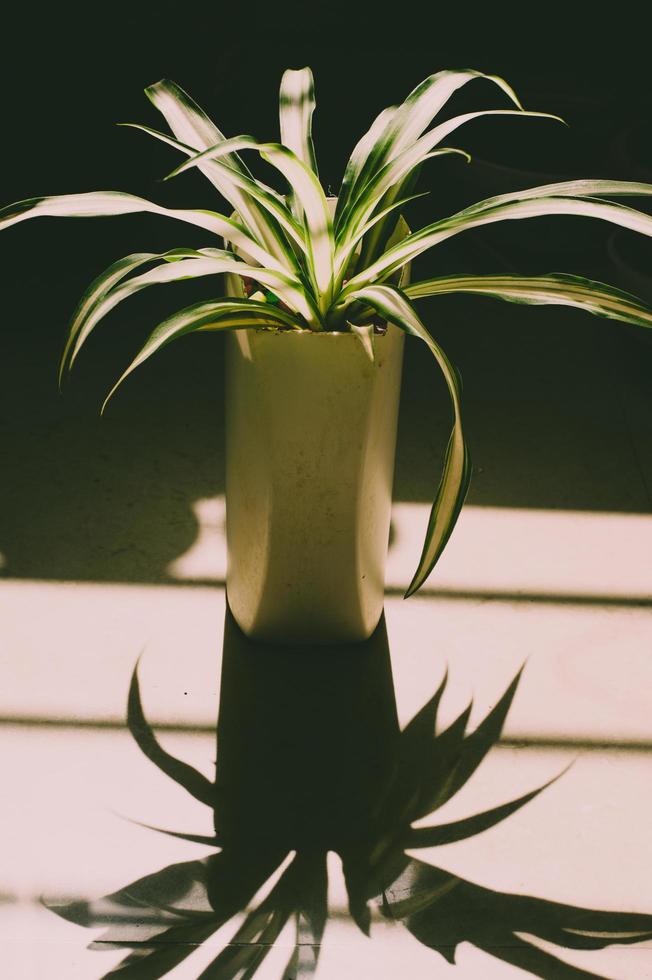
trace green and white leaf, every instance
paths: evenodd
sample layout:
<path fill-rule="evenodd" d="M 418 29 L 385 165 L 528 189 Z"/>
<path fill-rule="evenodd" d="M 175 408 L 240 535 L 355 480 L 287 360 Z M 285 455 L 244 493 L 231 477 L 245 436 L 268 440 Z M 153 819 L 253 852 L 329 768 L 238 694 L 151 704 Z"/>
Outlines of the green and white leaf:
<path fill-rule="evenodd" d="M 302 229 L 292 214 L 282 196 L 273 189 L 259 180 L 255 180 L 217 161 L 213 164 L 224 175 L 224 181 L 246 192 L 272 215 L 287 234 L 305 254 L 307 247 Z M 120 125 L 144 132 L 162 142 L 175 148 L 189 157 L 195 156 L 196 152 L 193 148 L 147 126 L 129 123 Z M 287 271 L 295 271 L 297 267 L 291 249 L 285 248 L 284 253 L 287 258 Z M 229 198 L 234 207 L 237 205 Z"/>
<path fill-rule="evenodd" d="M 458 71 L 444 70 L 432 75 L 417 86 L 408 96 L 396 117 L 392 128 L 393 144 L 390 152 L 395 155 L 401 152 L 423 133 L 453 94 L 470 81 L 482 79 L 493 83 L 522 111 L 523 107 L 514 90 L 504 79 L 496 75 L 490 75 L 470 69 Z"/>
<path fill-rule="evenodd" d="M 340 288 L 342 277 L 346 272 L 350 257 L 359 242 L 377 223 L 381 221 L 391 213 L 404 206 L 409 202 L 428 195 L 428 191 L 403 198 L 387 206 L 372 218 L 342 247 L 336 248 L 335 259 L 335 268 L 336 288 Z"/>
<path fill-rule="evenodd" d="M 205 149 L 226 139 L 224 135 L 210 118 L 180 86 L 168 79 L 163 79 L 145 89 L 146 96 L 164 117 L 174 135 L 181 141 L 197 150 Z M 245 163 L 236 152 L 232 152 L 225 162 L 237 170 L 250 176 L 251 173 Z"/>
<path fill-rule="evenodd" d="M 310 268 L 320 309 L 324 313 L 332 300 L 334 248 L 333 225 L 327 200 L 317 176 L 290 150 L 280 144 L 262 143 L 248 136 L 233 138 L 200 153 L 177 168 L 168 176 L 173 177 L 190 168 L 199 165 L 203 159 L 219 157 L 233 149 L 251 149 L 259 152 L 262 157 L 280 171 L 288 182 L 304 214 L 306 243 L 308 247 Z"/>
<path fill-rule="evenodd" d="M 161 257 L 154 253 L 134 253 L 115 262 L 92 282 L 82 297 L 71 320 L 59 367 L 58 378 L 59 387 L 61 387 L 64 371 L 70 351 L 87 317 L 97 302 L 132 271 L 146 263 Z"/>
<path fill-rule="evenodd" d="M 423 550 L 417 569 L 405 594 L 406 598 L 419 589 L 427 579 L 448 541 L 458 517 L 470 483 L 471 465 L 463 431 L 461 400 L 461 383 L 457 372 L 441 348 L 430 335 L 407 298 L 399 289 L 385 285 L 372 285 L 358 290 L 350 295 L 350 301 L 361 301 L 372 307 L 386 319 L 408 333 L 418 337 L 426 344 L 437 361 L 447 384 L 453 408 L 453 426 L 445 457 L 443 473 L 431 512 Z"/>
<path fill-rule="evenodd" d="M 391 118 L 397 110 L 398 106 L 393 106 L 384 110 L 377 116 L 369 130 L 357 143 L 347 164 L 341 185 L 336 208 L 334 221 L 336 234 L 339 234 L 342 218 L 346 211 L 352 194 L 366 161 L 381 135 L 386 129 Z"/>
<path fill-rule="evenodd" d="M 458 213 L 458 215 L 474 214 L 479 210 L 483 211 L 495 206 L 517 201 L 522 201 L 551 196 L 558 197 L 574 197 L 583 198 L 636 196 L 643 197 L 652 195 L 652 184 L 646 183 L 615 180 L 589 179 L 581 179 L 553 183 L 507 193 L 482 200 Z"/>
<path fill-rule="evenodd" d="M 559 304 L 583 309 L 593 314 L 650 328 L 652 324 L 652 310 L 636 297 L 609 285 L 584 278 L 560 273 L 553 273 L 542 276 L 492 275 L 479 276 L 461 275 L 434 278 L 407 286 L 404 291 L 411 300 L 457 292 L 485 295 L 516 303 L 531 304 Z"/>
<path fill-rule="evenodd" d="M 296 302 L 311 316 L 312 311 L 300 286 L 282 274 L 274 271 L 250 266 L 233 257 L 230 253 L 218 250 L 203 250 L 195 253 L 193 257 L 184 257 L 175 262 L 164 261 L 154 269 L 121 283 L 102 295 L 80 321 L 76 318 L 73 324 L 74 337 L 70 337 L 67 346 L 68 367 L 72 367 L 82 347 L 97 324 L 112 310 L 126 298 L 147 287 L 192 278 L 226 273 L 254 277 L 284 298 L 285 303 Z M 166 253 L 154 257 L 163 260 L 168 259 L 176 253 Z M 295 318 L 287 317 L 295 327 L 300 322 Z M 185 250 L 180 254 L 187 256 L 189 251 Z"/>
<path fill-rule="evenodd" d="M 370 323 L 369 324 L 357 325 L 348 320 L 348 326 L 350 330 L 359 340 L 370 361 L 374 362 L 375 358 L 374 347 L 374 325 Z"/>
<path fill-rule="evenodd" d="M 317 294 L 317 298 L 322 314 L 328 309 L 332 300 L 334 251 L 334 239 L 331 215 L 324 192 L 316 175 L 291 152 L 283 147 L 270 145 L 263 153 L 263 158 L 276 167 L 285 177 L 292 188 L 294 198 L 303 210 L 310 266 Z"/>
<path fill-rule="evenodd" d="M 163 79 L 145 90 L 146 95 L 163 115 L 175 137 L 198 152 L 225 141 L 224 135 L 203 111 L 180 87 L 170 80 Z M 209 159 L 204 159 L 200 168 L 225 198 L 230 201 L 248 230 L 261 245 L 279 260 L 288 261 L 287 248 L 282 237 L 260 205 L 247 194 L 240 191 Z M 235 170 L 247 176 L 252 176 L 237 153 L 231 151 L 224 162 Z"/>
<path fill-rule="evenodd" d="M 379 172 L 376 176 L 366 187 L 363 193 L 352 206 L 342 227 L 341 237 L 337 240 L 338 247 L 345 248 L 352 239 L 357 239 L 361 228 L 364 224 L 369 222 L 370 216 L 392 187 L 399 184 L 414 167 L 421 164 L 426 160 L 437 156 L 453 154 L 463 156 L 468 163 L 472 158 L 466 151 L 456 148 L 447 147 L 424 154 L 414 163 L 400 158 Z"/>
<path fill-rule="evenodd" d="M 286 70 L 282 77 L 279 95 L 279 116 L 281 143 L 289 149 L 308 167 L 318 176 L 318 171 L 312 136 L 312 118 L 316 106 L 314 90 L 314 78 L 310 68 L 306 67 L 300 70 Z"/>
<path fill-rule="evenodd" d="M 60 388 L 63 375 L 70 354 L 91 313 L 119 283 L 138 268 L 152 261 L 174 262 L 187 257 L 199 257 L 203 254 L 232 258 L 231 253 L 215 249 L 197 250 L 186 248 L 179 248 L 163 253 L 134 253 L 123 258 L 114 263 L 94 280 L 84 294 L 70 322 L 66 341 L 60 362 L 58 379 Z"/>
<path fill-rule="evenodd" d="M 469 153 L 458 149 L 433 150 L 445 137 L 465 123 L 477 118 L 490 115 L 508 115 L 526 119 L 530 117 L 552 119 L 560 122 L 560 117 L 545 113 L 510 110 L 487 110 L 458 116 L 438 126 L 399 154 L 393 157 L 366 185 L 355 200 L 344 222 L 343 241 L 356 232 L 362 222 L 366 221 L 377 205 L 392 188 L 400 189 L 400 184 L 410 172 L 431 157 L 444 153 L 457 153 L 463 155 L 470 161 Z"/>
<path fill-rule="evenodd" d="M 342 291 L 341 298 L 345 298 L 348 293 L 369 283 L 384 279 L 420 254 L 456 234 L 498 221 L 528 218 L 551 215 L 567 215 L 597 218 L 652 237 L 652 216 L 618 204 L 587 198 L 565 198 L 561 196 L 532 198 L 479 208 L 471 212 L 461 212 L 451 217 L 434 223 L 409 236 L 400 243 L 387 251 L 370 266 L 353 278 Z"/>
<path fill-rule="evenodd" d="M 192 331 L 207 330 L 247 329 L 255 325 L 259 327 L 296 327 L 295 323 L 276 307 L 269 304 L 248 300 L 239 300 L 227 298 L 221 298 L 216 300 L 194 304 L 171 315 L 155 328 L 138 354 L 113 387 L 104 401 L 101 411 L 103 413 L 108 403 L 118 388 L 127 377 L 157 351 L 172 341 Z"/>
<path fill-rule="evenodd" d="M 380 114 L 357 146 L 347 167 L 348 183 L 346 187 L 346 196 L 337 212 L 337 234 L 346 220 L 346 209 L 350 198 L 355 198 L 381 167 L 407 147 L 424 132 L 455 91 L 473 79 L 486 79 L 497 85 L 519 109 L 523 108 L 511 86 L 498 76 L 485 74 L 474 70 L 451 71 L 445 70 L 429 76 L 412 91 L 401 106 L 392 108 Z"/>
<path fill-rule="evenodd" d="M 390 241 L 397 226 L 397 217 L 391 213 L 374 225 L 371 231 L 364 236 L 355 266 L 358 270 L 366 267 L 380 255 L 390 247 Z M 391 188 L 383 197 L 375 210 L 382 209 L 391 202 L 411 196 L 417 185 L 421 175 L 423 163 L 414 168 L 400 181 Z M 472 160 L 467 158 L 469 164 Z M 403 216 L 399 215 L 399 220 Z"/>
<path fill-rule="evenodd" d="M 247 260 L 286 273 L 288 267 L 262 248 L 240 223 L 219 213 L 208 210 L 169 209 L 133 195 L 114 191 L 101 191 L 33 198 L 18 202 L 0 210 L 0 230 L 25 220 L 36 217 L 52 217 L 85 218 L 121 215 L 146 212 L 168 217 L 200 227 L 232 243 Z"/>
<path fill-rule="evenodd" d="M 364 189 L 349 215 L 349 222 L 355 227 L 360 219 L 364 220 L 379 202 L 389 203 L 405 192 L 406 186 L 412 177 L 417 177 L 419 170 L 425 161 L 438 154 L 432 150 L 437 146 L 452 132 L 466 123 L 483 116 L 505 115 L 526 118 L 543 118 L 564 122 L 559 117 L 547 113 L 510 110 L 485 110 L 460 115 L 441 124 L 392 159 Z M 379 224 L 366 240 L 361 263 L 366 266 L 376 257 L 383 242 L 383 226 Z M 468 163 L 472 159 L 466 154 Z"/>

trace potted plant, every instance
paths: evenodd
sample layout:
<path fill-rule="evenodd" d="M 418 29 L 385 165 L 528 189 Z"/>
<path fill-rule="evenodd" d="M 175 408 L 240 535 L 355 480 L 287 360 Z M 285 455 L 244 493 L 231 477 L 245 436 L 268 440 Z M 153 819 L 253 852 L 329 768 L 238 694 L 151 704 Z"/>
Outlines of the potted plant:
<path fill-rule="evenodd" d="M 443 373 L 452 401 L 453 426 L 419 564 L 405 595 L 411 595 L 425 582 L 447 543 L 468 490 L 471 468 L 463 431 L 460 383 L 457 372 L 415 311 L 412 301 L 451 292 L 477 293 L 513 302 L 565 304 L 640 326 L 652 326 L 652 313 L 639 299 L 614 287 L 567 274 L 438 276 L 408 285 L 406 271 L 413 259 L 451 236 L 494 222 L 555 214 L 593 217 L 651 236 L 652 216 L 602 198 L 652 194 L 651 184 L 606 180 L 570 180 L 494 196 L 410 233 L 400 213 L 413 192 L 421 164 L 442 154 L 469 155 L 442 142 L 461 125 L 485 115 L 559 117 L 524 110 L 512 88 L 499 77 L 469 70 L 440 72 L 427 78 L 398 106 L 383 110 L 353 150 L 336 200 L 329 200 L 320 184 L 311 134 L 315 104 L 312 74 L 308 68 L 284 73 L 280 93 L 280 143 L 261 142 L 248 135 L 227 139 L 195 103 L 171 81 L 160 81 L 145 92 L 166 119 L 173 136 L 137 126 L 188 157 L 169 177 L 198 166 L 232 208 L 231 216 L 208 210 L 169 209 L 126 193 L 106 192 L 35 198 L 0 211 L 0 228 L 38 215 L 86 217 L 147 211 L 188 222 L 224 239 L 224 248 L 178 249 L 161 254 L 136 253 L 119 260 L 92 283 L 72 318 L 61 362 L 60 380 L 101 318 L 128 296 L 153 284 L 226 273 L 225 295 L 181 309 L 158 325 L 110 393 L 157 350 L 190 331 L 229 331 L 227 394 L 227 537 L 229 546 L 228 595 L 235 617 L 248 635 L 270 640 L 360 641 L 372 633 L 382 609 L 403 334 L 414 335 L 426 344 Z M 430 126 L 453 93 L 475 78 L 492 82 L 510 101 L 513 107 L 465 113 Z M 283 194 L 252 175 L 240 153 L 254 151 L 281 174 L 290 189 Z"/>

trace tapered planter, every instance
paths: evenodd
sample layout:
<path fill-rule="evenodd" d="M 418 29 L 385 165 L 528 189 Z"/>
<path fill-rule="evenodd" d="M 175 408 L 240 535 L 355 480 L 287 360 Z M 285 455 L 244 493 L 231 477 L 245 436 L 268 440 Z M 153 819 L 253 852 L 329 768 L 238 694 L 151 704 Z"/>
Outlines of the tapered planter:
<path fill-rule="evenodd" d="M 230 608 L 243 631 L 253 638 L 275 642 L 357 642 L 370 637 L 382 613 L 404 336 L 392 325 L 385 334 L 376 336 L 373 363 L 355 334 L 239 329 L 227 337 L 226 399 L 226 475 L 228 564 L 227 589 Z"/>

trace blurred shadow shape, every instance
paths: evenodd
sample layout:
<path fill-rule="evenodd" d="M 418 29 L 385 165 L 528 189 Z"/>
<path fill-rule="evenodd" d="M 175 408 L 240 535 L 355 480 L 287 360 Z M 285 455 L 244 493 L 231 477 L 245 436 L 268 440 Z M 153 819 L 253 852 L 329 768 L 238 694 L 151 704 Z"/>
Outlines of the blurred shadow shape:
<path fill-rule="evenodd" d="M 327 920 L 327 853 L 334 850 L 342 860 L 350 915 L 364 934 L 370 934 L 372 913 L 403 923 L 414 938 L 454 963 L 456 947 L 464 941 L 501 960 L 551 980 L 597 977 L 543 950 L 522 935 L 550 941 L 565 949 L 600 949 L 612 943 L 634 943 L 652 937 L 651 915 L 594 911 L 487 889 L 408 856 L 405 850 L 447 844 L 487 831 L 534 798 L 545 786 L 483 812 L 451 823 L 415 828 L 411 824 L 436 811 L 466 783 L 498 740 L 520 679 L 520 672 L 476 730 L 466 733 L 471 704 L 445 729 L 438 728 L 437 715 L 448 677 L 403 730 L 399 730 L 384 617 L 368 642 L 347 646 L 269 646 L 245 638 L 227 608 L 217 735 L 218 751 L 215 783 L 169 754 L 159 744 L 142 711 L 136 667 L 129 695 L 128 726 L 141 749 L 158 767 L 214 812 L 215 837 L 164 831 L 220 850 L 201 860 L 174 864 L 98 901 L 48 906 L 65 918 L 84 926 L 108 926 L 91 948 L 127 948 L 132 951 L 104 979 L 156 980 L 175 968 L 216 931 L 238 915 L 242 922 L 198 980 L 246 980 L 253 976 L 285 926 L 294 922 L 296 941 L 282 980 L 313 977 Z"/>
<path fill-rule="evenodd" d="M 615 943 L 630 944 L 649 939 L 652 935 L 652 915 L 632 913 L 602 912 L 520 895 L 497 892 L 462 879 L 417 860 L 408 860 L 402 871 L 381 895 L 382 913 L 387 918 L 400 920 L 420 943 L 438 952 L 453 965 L 456 947 L 464 941 L 503 961 L 527 971 L 535 976 L 552 980 L 577 980 L 602 976 L 564 962 L 555 955 L 539 948 L 522 935 L 550 942 L 564 949 L 581 950 L 598 950 Z"/>

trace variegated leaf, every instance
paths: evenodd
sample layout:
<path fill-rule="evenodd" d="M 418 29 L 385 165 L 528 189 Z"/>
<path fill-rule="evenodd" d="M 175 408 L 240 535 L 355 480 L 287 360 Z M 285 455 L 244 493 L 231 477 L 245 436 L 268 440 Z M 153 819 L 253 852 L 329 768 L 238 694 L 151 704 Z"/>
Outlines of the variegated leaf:
<path fill-rule="evenodd" d="M 281 143 L 294 152 L 297 157 L 316 174 L 318 174 L 317 164 L 312 137 L 312 119 L 315 108 L 314 80 L 311 69 L 307 67 L 300 70 L 286 70 L 282 78 L 279 96 L 279 114 Z"/>
<path fill-rule="evenodd" d="M 433 150 L 445 137 L 465 123 L 477 118 L 490 115 L 505 115 L 526 118 L 534 117 L 561 121 L 559 117 L 546 113 L 511 110 L 487 110 L 485 111 L 469 113 L 456 117 L 441 124 L 389 161 L 363 189 L 351 208 L 345 223 L 344 241 L 350 235 L 356 232 L 360 224 L 365 222 L 378 204 L 392 188 L 400 188 L 401 183 L 411 171 L 433 156 L 443 153 L 454 153 L 463 154 L 470 162 L 470 155 L 458 149 Z"/>
<path fill-rule="evenodd" d="M 12 204 L 0 210 L 0 230 L 25 220 L 41 216 L 75 218 L 85 218 L 122 215 L 147 212 L 182 221 L 204 229 L 232 243 L 248 261 L 257 262 L 263 266 L 287 273 L 287 263 L 279 261 L 257 243 L 239 222 L 216 212 L 206 210 L 169 209 L 134 195 L 113 191 L 101 191 L 45 197 L 37 197 Z"/>
<path fill-rule="evenodd" d="M 498 275 L 473 276 L 468 274 L 434 278 L 406 286 L 405 293 L 412 299 L 458 292 L 490 296 L 512 302 L 528 304 L 551 304 L 566 305 L 586 310 L 592 314 L 652 328 L 652 311 L 635 296 L 609 285 L 584 278 L 560 273 L 553 273 L 542 276 Z"/>
<path fill-rule="evenodd" d="M 179 140 L 199 152 L 226 140 L 224 135 L 196 103 L 175 83 L 166 78 L 144 90 L 148 97 L 165 118 L 172 132 Z M 274 221 L 248 193 L 242 191 L 224 176 L 223 171 L 213 165 L 213 160 L 203 159 L 200 168 L 226 199 L 230 201 L 252 236 L 278 260 L 286 264 L 291 257 L 291 253 Z M 251 177 L 250 173 L 236 151 L 231 151 L 226 157 L 225 163 L 242 174 Z"/>
<path fill-rule="evenodd" d="M 172 172 L 169 177 L 175 176 L 209 158 L 217 158 L 236 149 L 251 149 L 260 153 L 263 158 L 278 169 L 289 183 L 297 200 L 301 205 L 304 214 L 306 241 L 308 248 L 311 271 L 318 303 L 322 313 L 327 310 L 331 302 L 333 285 L 334 240 L 332 221 L 327 199 L 316 175 L 290 150 L 280 144 L 262 143 L 248 136 L 233 138 L 206 150 L 187 161 Z"/>
<path fill-rule="evenodd" d="M 218 161 L 213 161 L 214 166 L 222 175 L 225 186 L 231 184 L 247 193 L 273 216 L 286 234 L 296 243 L 303 252 L 307 251 L 305 237 L 301 227 L 291 213 L 281 195 L 258 179 L 254 179 Z M 122 126 L 144 132 L 158 140 L 178 150 L 188 157 L 193 157 L 196 153 L 195 149 L 165 134 L 144 125 L 125 123 Z M 287 267 L 290 272 L 297 266 L 289 250 L 287 250 Z M 230 202 L 236 207 L 236 203 L 229 197 Z"/>
<path fill-rule="evenodd" d="M 557 196 L 535 197 L 533 193 L 530 198 L 495 205 L 490 203 L 485 209 L 479 205 L 474 211 L 462 212 L 427 226 L 391 248 L 349 282 L 343 292 L 342 296 L 369 283 L 384 279 L 398 269 L 435 245 L 459 233 L 494 222 L 550 215 L 567 215 L 597 218 L 652 237 L 652 216 L 615 203 L 585 198 L 580 199 Z"/>
<path fill-rule="evenodd" d="M 357 143 L 347 164 L 341 186 L 335 213 L 334 222 L 336 233 L 339 235 L 343 217 L 346 213 L 353 192 L 366 161 L 382 134 L 386 129 L 398 107 L 393 106 L 384 110 L 377 116 L 369 130 Z"/>
<path fill-rule="evenodd" d="M 346 271 L 351 255 L 361 239 L 380 221 L 409 202 L 428 195 L 429 192 L 417 193 L 396 201 L 383 209 L 358 230 L 356 234 L 342 247 L 336 248 L 335 259 L 335 268 L 336 284 L 339 289 L 341 285 L 341 279 Z"/>
<path fill-rule="evenodd" d="M 297 303 L 300 314 L 314 315 L 299 284 L 280 273 L 247 265 L 226 252 L 218 250 L 204 250 L 196 252 L 192 257 L 187 257 L 190 250 L 182 250 L 183 258 L 173 262 L 165 261 L 153 269 L 119 284 L 101 296 L 82 320 L 76 320 L 73 325 L 74 337 L 69 337 L 67 348 L 68 366 L 72 367 L 83 345 L 100 320 L 126 298 L 147 287 L 186 279 L 228 273 L 244 276 L 256 276 L 257 280 L 275 291 L 289 304 Z M 167 253 L 156 257 L 162 260 L 168 259 L 175 253 Z"/>
<path fill-rule="evenodd" d="M 69 326 L 66 340 L 60 362 L 58 376 L 59 387 L 61 388 L 64 373 L 70 351 L 87 317 L 95 305 L 99 301 L 116 285 L 133 271 L 147 262 L 155 260 L 160 257 L 155 253 L 134 253 L 119 260 L 114 263 L 92 282 L 82 297 L 74 313 Z"/>
<path fill-rule="evenodd" d="M 455 91 L 473 79 L 486 79 L 497 85 L 518 108 L 522 106 L 511 86 L 500 77 L 471 70 L 454 71 L 444 70 L 429 76 L 412 91 L 401 106 L 387 110 L 378 117 L 367 134 L 362 139 L 356 148 L 357 158 L 355 166 L 351 168 L 346 198 L 338 209 L 337 220 L 338 235 L 346 219 L 346 209 L 351 199 L 355 199 L 364 187 L 386 163 L 412 144 L 427 128 Z"/>
<path fill-rule="evenodd" d="M 425 342 L 440 366 L 448 388 L 453 408 L 453 426 L 445 457 L 443 473 L 430 516 L 424 546 L 417 570 L 405 594 L 406 598 L 419 589 L 427 579 L 443 550 L 455 525 L 470 483 L 471 469 L 469 456 L 463 432 L 461 402 L 461 384 L 456 370 L 422 323 L 409 301 L 399 289 L 384 285 L 372 285 L 357 290 L 349 295 L 349 300 L 364 302 L 381 314 L 385 319 Z"/>
<path fill-rule="evenodd" d="M 220 330 L 265 327 L 287 328 L 296 326 L 281 310 L 269 304 L 249 300 L 220 299 L 191 305 L 173 314 L 155 328 L 138 354 L 113 387 L 104 401 L 101 411 L 103 413 L 108 403 L 118 388 L 127 377 L 157 351 L 172 341 L 190 332 L 202 329 Z"/>

